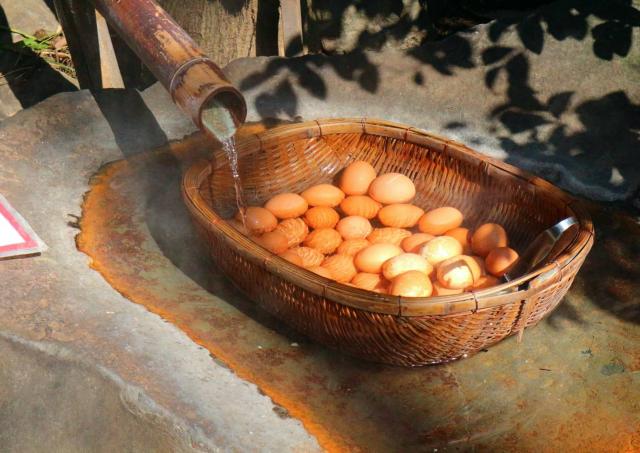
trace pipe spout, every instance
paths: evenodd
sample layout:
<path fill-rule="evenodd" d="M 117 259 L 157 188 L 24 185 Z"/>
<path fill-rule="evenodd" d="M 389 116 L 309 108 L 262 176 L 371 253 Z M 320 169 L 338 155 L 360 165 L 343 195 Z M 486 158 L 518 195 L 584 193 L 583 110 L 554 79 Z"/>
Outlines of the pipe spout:
<path fill-rule="evenodd" d="M 247 109 L 244 97 L 226 78 L 219 67 L 201 51 L 193 40 L 171 17 L 168 13 L 152 0 L 94 0 L 96 8 L 169 92 L 173 100 L 193 121 L 199 128 L 203 128 L 203 113 L 213 105 L 221 105 L 229 111 L 236 127 L 246 120 Z"/>

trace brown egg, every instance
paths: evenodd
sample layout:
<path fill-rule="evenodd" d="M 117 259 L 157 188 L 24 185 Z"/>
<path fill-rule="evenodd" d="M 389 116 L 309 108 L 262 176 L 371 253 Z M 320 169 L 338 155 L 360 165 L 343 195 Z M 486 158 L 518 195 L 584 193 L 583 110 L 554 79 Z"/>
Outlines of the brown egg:
<path fill-rule="evenodd" d="M 338 223 L 335 228 L 345 240 L 350 239 L 365 238 L 371 233 L 373 229 L 368 219 L 358 216 L 349 216 L 341 219 Z"/>
<path fill-rule="evenodd" d="M 445 235 L 455 238 L 462 245 L 464 254 L 471 254 L 471 247 L 470 243 L 471 239 L 471 233 L 469 229 L 462 227 L 457 227 L 446 232 Z"/>
<path fill-rule="evenodd" d="M 371 273 L 361 272 L 356 274 L 351 281 L 353 285 L 359 288 L 381 293 L 385 293 L 388 287 L 388 283 L 381 275 L 376 273 Z"/>
<path fill-rule="evenodd" d="M 499 279 L 491 275 L 482 275 L 470 289 L 476 290 L 485 289 L 495 286 L 499 285 L 501 283 Z"/>
<path fill-rule="evenodd" d="M 447 259 L 462 254 L 462 247 L 458 241 L 451 237 L 447 236 L 441 236 L 433 239 L 423 245 L 420 249 L 419 254 L 425 258 L 428 262 L 434 266 Z"/>
<path fill-rule="evenodd" d="M 381 273 L 383 263 L 389 259 L 402 253 L 402 249 L 394 245 L 386 243 L 380 243 L 378 244 L 373 244 L 363 249 L 355 255 L 355 265 L 358 270 L 362 272 L 375 273 Z"/>
<path fill-rule="evenodd" d="M 279 255 L 282 258 L 298 266 L 303 267 L 303 263 L 302 259 L 295 250 L 291 249 L 289 249 Z"/>
<path fill-rule="evenodd" d="M 352 256 L 336 254 L 326 258 L 322 264 L 322 267 L 328 269 L 335 280 L 343 283 L 350 282 L 353 277 L 358 273 L 354 264 L 354 257 Z"/>
<path fill-rule="evenodd" d="M 313 207 L 307 210 L 304 216 L 305 221 L 312 229 L 327 228 L 334 228 L 340 219 L 338 212 L 334 208 L 328 207 L 322 207 Z"/>
<path fill-rule="evenodd" d="M 427 262 L 425 258 L 417 254 L 411 253 L 404 253 L 389 259 L 382 264 L 382 274 L 386 279 L 390 280 L 403 273 L 413 270 L 422 272 L 426 275 L 433 273 L 433 266 Z"/>
<path fill-rule="evenodd" d="M 267 232 L 272 231 L 276 228 L 278 220 L 270 211 L 264 208 L 251 206 L 247 208 L 245 212 L 245 226 L 252 234 L 259 235 Z M 236 220 L 242 221 L 242 218 L 239 211 L 236 215 Z"/>
<path fill-rule="evenodd" d="M 436 269 L 437 279 L 440 285 L 452 289 L 463 289 L 473 285 L 478 280 L 481 275 L 481 270 L 476 261 L 471 256 L 461 255 L 450 258 L 439 263 Z"/>
<path fill-rule="evenodd" d="M 510 270 L 518 259 L 518 253 L 514 250 L 508 247 L 499 247 L 490 251 L 486 257 L 486 267 L 489 273 L 490 273 L 496 277 L 501 277 Z"/>
<path fill-rule="evenodd" d="M 428 276 L 419 271 L 412 270 L 399 275 L 393 279 L 389 288 L 389 294 L 398 296 L 411 297 L 429 297 L 432 293 L 432 284 Z"/>
<path fill-rule="evenodd" d="M 405 252 L 410 253 L 418 253 L 422 245 L 434 238 L 434 236 L 426 233 L 416 233 L 412 235 L 403 239 L 401 243 L 401 246 Z"/>
<path fill-rule="evenodd" d="M 399 204 L 393 204 L 383 207 L 378 213 L 378 217 L 381 223 L 386 226 L 401 228 L 410 228 L 415 226 L 424 213 L 424 210 L 412 204 L 401 203 Z"/>
<path fill-rule="evenodd" d="M 305 222 L 300 218 L 293 218 L 281 221 L 276 228 L 276 231 L 280 231 L 287 237 L 288 243 L 288 247 L 293 247 L 299 245 L 306 237 L 309 231 Z"/>
<path fill-rule="evenodd" d="M 474 253 L 480 256 L 485 257 L 492 250 L 499 247 L 506 247 L 508 244 L 507 234 L 503 227 L 498 224 L 492 223 L 487 223 L 479 227 L 473 234 L 471 240 L 471 246 Z"/>
<path fill-rule="evenodd" d="M 451 207 L 441 207 L 428 211 L 419 219 L 418 226 L 420 231 L 434 235 L 441 235 L 450 230 L 459 227 L 462 223 L 463 219 L 463 215 L 458 209 Z"/>
<path fill-rule="evenodd" d="M 330 254 L 335 251 L 342 241 L 342 237 L 336 230 L 327 228 L 321 228 L 312 231 L 305 239 L 303 242 L 305 246 L 313 248 L 324 254 Z"/>
<path fill-rule="evenodd" d="M 414 183 L 405 175 L 398 173 L 387 173 L 376 178 L 372 182 L 369 188 L 369 195 L 375 200 L 384 204 L 407 203 L 411 201 L 415 196 L 416 190 Z"/>
<path fill-rule="evenodd" d="M 431 295 L 436 296 L 455 295 L 463 293 L 465 291 L 462 289 L 453 289 L 442 286 L 437 280 L 433 282 L 433 291 Z"/>
<path fill-rule="evenodd" d="M 302 266 L 309 268 L 319 266 L 323 262 L 325 257 L 322 253 L 315 249 L 308 247 L 298 247 L 291 249 L 299 255 L 302 260 Z"/>
<path fill-rule="evenodd" d="M 340 205 L 341 210 L 348 216 L 355 215 L 364 217 L 368 219 L 374 219 L 383 205 L 366 195 L 353 195 L 345 198 Z"/>
<path fill-rule="evenodd" d="M 407 230 L 399 228 L 389 227 L 382 228 L 374 228 L 367 238 L 372 244 L 379 243 L 386 243 L 395 245 L 399 246 L 404 239 L 411 236 L 411 232 Z"/>
<path fill-rule="evenodd" d="M 333 280 L 333 276 L 329 270 L 321 266 L 312 266 L 307 269 L 323 277 Z"/>
<path fill-rule="evenodd" d="M 355 161 L 347 166 L 343 171 L 340 182 L 340 187 L 345 194 L 350 195 L 361 195 L 366 194 L 372 181 L 376 178 L 377 174 L 375 169 L 368 162 L 362 161 Z"/>
<path fill-rule="evenodd" d="M 308 207 L 306 200 L 299 195 L 294 193 L 282 193 L 271 198 L 264 206 L 267 209 L 279 219 L 285 219 L 298 217 L 303 215 L 306 211 Z"/>
<path fill-rule="evenodd" d="M 342 242 L 337 249 L 337 253 L 340 254 L 353 256 L 363 249 L 372 244 L 366 239 L 362 238 L 358 238 L 356 239 L 349 239 Z"/>
<path fill-rule="evenodd" d="M 288 249 L 288 244 L 287 237 L 282 233 L 278 231 L 272 231 L 264 234 L 260 236 L 253 236 L 252 239 L 261 246 L 266 249 L 272 253 L 276 254 L 280 254 L 284 252 Z"/>
<path fill-rule="evenodd" d="M 345 197 L 344 192 L 334 185 L 328 184 L 318 184 L 307 189 L 300 194 L 307 202 L 311 206 L 334 207 L 339 205 Z"/>
<path fill-rule="evenodd" d="M 242 234 L 246 236 L 250 236 L 250 232 L 246 229 L 242 222 L 237 220 L 238 219 L 230 219 L 226 221 L 231 225 L 231 226 Z"/>

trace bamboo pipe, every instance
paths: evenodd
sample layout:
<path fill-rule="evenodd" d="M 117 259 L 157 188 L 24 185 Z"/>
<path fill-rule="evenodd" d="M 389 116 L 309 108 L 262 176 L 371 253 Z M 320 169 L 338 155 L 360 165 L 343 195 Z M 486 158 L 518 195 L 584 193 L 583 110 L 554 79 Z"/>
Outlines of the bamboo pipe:
<path fill-rule="evenodd" d="M 220 68 L 201 51 L 193 40 L 171 17 L 168 13 L 152 0 L 94 0 L 96 8 L 170 93 L 174 102 L 188 115 L 199 128 L 203 129 L 202 118 L 203 112 L 212 106 L 214 101 L 221 104 L 230 111 L 236 126 L 245 121 L 247 110 L 245 101 L 242 95 L 225 77 Z"/>

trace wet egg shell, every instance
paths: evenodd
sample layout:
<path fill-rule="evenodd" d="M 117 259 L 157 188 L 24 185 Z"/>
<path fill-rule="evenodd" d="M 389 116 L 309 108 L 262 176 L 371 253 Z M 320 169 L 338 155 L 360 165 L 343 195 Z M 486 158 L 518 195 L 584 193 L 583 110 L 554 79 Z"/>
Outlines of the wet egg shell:
<path fill-rule="evenodd" d="M 458 227 L 462 224 L 463 218 L 463 214 L 458 209 L 451 207 L 440 207 L 427 212 L 419 219 L 418 226 L 419 230 L 422 232 L 434 235 L 442 235 L 448 231 Z"/>
<path fill-rule="evenodd" d="M 321 266 L 311 266 L 313 267 L 308 267 L 308 270 L 315 273 L 316 274 L 329 279 L 334 280 L 333 276 L 329 270 Z"/>
<path fill-rule="evenodd" d="M 475 290 L 491 288 L 500 284 L 500 280 L 492 275 L 482 275 L 471 288 L 471 289 Z"/>
<path fill-rule="evenodd" d="M 303 266 L 308 268 L 320 265 L 325 257 L 322 253 L 315 249 L 308 247 L 297 247 L 292 249 L 294 251 L 299 255 L 302 260 Z"/>
<path fill-rule="evenodd" d="M 276 228 L 276 231 L 282 232 L 287 238 L 289 247 L 293 247 L 298 245 L 304 240 L 307 235 L 309 231 L 307 225 L 302 219 L 298 218 L 294 218 L 281 221 Z"/>
<path fill-rule="evenodd" d="M 375 200 L 381 203 L 385 204 L 408 203 L 414 198 L 416 191 L 413 181 L 403 174 L 397 173 L 387 173 L 376 178 L 372 182 L 369 188 L 369 195 Z"/>
<path fill-rule="evenodd" d="M 467 228 L 462 227 L 458 227 L 448 231 L 444 233 L 444 235 L 452 237 L 456 239 L 462 245 L 464 254 L 471 254 L 471 247 L 470 243 L 471 239 L 471 231 Z"/>
<path fill-rule="evenodd" d="M 440 285 L 452 289 L 463 289 L 473 285 L 478 279 L 482 275 L 481 270 L 477 262 L 471 256 L 462 255 L 447 259 L 438 264 L 436 271 L 437 279 Z"/>
<path fill-rule="evenodd" d="M 447 236 L 441 236 L 433 239 L 422 246 L 419 253 L 422 256 L 431 264 L 435 266 L 442 261 L 455 256 L 462 254 L 462 247 L 458 241 L 451 237 Z"/>
<path fill-rule="evenodd" d="M 382 204 L 374 200 L 370 197 L 366 195 L 353 195 L 345 198 L 340 205 L 341 210 L 348 216 L 355 215 L 364 217 L 368 219 L 372 219 L 376 217 L 379 211 L 382 207 Z"/>
<path fill-rule="evenodd" d="M 433 266 L 427 262 L 427 260 L 418 254 L 410 253 L 404 253 L 389 259 L 382 264 L 382 274 L 386 279 L 391 280 L 397 276 L 411 270 L 414 270 L 422 272 L 426 275 L 433 273 Z"/>
<path fill-rule="evenodd" d="M 267 209 L 279 219 L 285 219 L 298 217 L 303 215 L 306 211 L 308 207 L 306 200 L 299 195 L 294 193 L 282 193 L 271 198 L 264 206 Z"/>
<path fill-rule="evenodd" d="M 388 243 L 380 243 L 378 244 L 373 244 L 363 249 L 355 255 L 355 265 L 358 270 L 362 272 L 375 273 L 380 273 L 384 262 L 404 252 L 399 247 Z"/>
<path fill-rule="evenodd" d="M 432 284 L 428 276 L 419 271 L 409 271 L 399 275 L 393 279 L 389 288 L 389 294 L 397 296 L 412 297 L 429 297 L 432 293 Z"/>
<path fill-rule="evenodd" d="M 295 250 L 289 249 L 279 255 L 282 258 L 298 266 L 303 267 L 303 263 L 302 259 Z"/>
<path fill-rule="evenodd" d="M 478 255 L 484 257 L 492 250 L 499 247 L 506 247 L 508 244 L 507 233 L 501 225 L 493 223 L 488 223 L 480 226 L 472 235 L 471 242 L 472 251 Z"/>
<path fill-rule="evenodd" d="M 248 207 L 245 211 L 245 226 L 251 233 L 257 235 L 272 231 L 276 228 L 278 222 L 276 217 L 267 209 L 260 207 Z M 237 220 L 241 220 L 240 212 L 237 215 Z"/>
<path fill-rule="evenodd" d="M 486 257 L 486 268 L 489 273 L 496 277 L 501 277 L 510 270 L 518 259 L 518 253 L 514 250 L 508 247 L 499 247 L 490 251 Z"/>
<path fill-rule="evenodd" d="M 355 161 L 347 166 L 343 172 L 340 181 L 340 187 L 345 194 L 350 195 L 361 195 L 366 194 L 372 181 L 376 178 L 377 174 L 376 170 L 368 162 L 362 161 Z"/>
<path fill-rule="evenodd" d="M 362 238 L 357 238 L 355 239 L 349 239 L 344 241 L 338 246 L 337 251 L 338 254 L 350 255 L 353 256 L 363 249 L 372 244 L 366 239 Z"/>
<path fill-rule="evenodd" d="M 304 219 L 308 226 L 314 229 L 325 228 L 334 228 L 340 219 L 340 216 L 334 208 L 328 207 L 322 207 L 313 207 L 307 210 L 304 216 Z"/>
<path fill-rule="evenodd" d="M 404 228 L 410 228 L 416 225 L 424 213 L 424 210 L 415 205 L 402 203 L 384 206 L 378 213 L 378 218 L 383 225 L 391 227 Z"/>
<path fill-rule="evenodd" d="M 326 258 L 322 264 L 322 267 L 328 269 L 335 280 L 343 283 L 350 282 L 357 272 L 354 262 L 354 257 L 352 256 L 336 254 Z"/>
<path fill-rule="evenodd" d="M 276 254 L 280 254 L 284 252 L 288 249 L 288 244 L 287 237 L 283 233 L 273 230 L 275 231 L 267 232 L 260 236 L 256 236 L 252 237 L 254 241 L 272 253 Z"/>
<path fill-rule="evenodd" d="M 426 233 L 416 233 L 412 235 L 403 239 L 401 243 L 401 246 L 405 252 L 410 253 L 418 253 L 422 245 L 434 238 L 434 236 Z"/>
<path fill-rule="evenodd" d="M 455 295 L 463 293 L 465 291 L 462 289 L 453 289 L 442 286 L 437 280 L 432 283 L 433 287 L 433 291 L 431 295 L 436 296 Z"/>
<path fill-rule="evenodd" d="M 326 255 L 334 252 L 342 241 L 342 237 L 336 230 L 327 228 L 315 229 L 307 236 L 303 242 L 305 246 L 313 248 Z"/>
<path fill-rule="evenodd" d="M 371 291 L 380 292 L 385 293 L 388 287 L 388 283 L 381 275 L 376 273 L 372 273 L 360 272 L 355 275 L 351 281 L 353 285 L 359 288 Z"/>
<path fill-rule="evenodd" d="M 348 216 L 339 221 L 335 228 L 345 240 L 350 239 L 365 238 L 372 232 L 373 228 L 368 219 L 358 216 Z"/>
<path fill-rule="evenodd" d="M 385 227 L 383 228 L 374 228 L 367 238 L 372 244 L 379 243 L 387 243 L 399 246 L 404 239 L 411 236 L 411 232 L 407 230 L 398 228 L 390 227 Z"/>
<path fill-rule="evenodd" d="M 339 205 L 345 197 L 344 192 L 334 185 L 328 184 L 318 184 L 307 189 L 300 194 L 307 202 L 311 206 L 334 207 Z"/>

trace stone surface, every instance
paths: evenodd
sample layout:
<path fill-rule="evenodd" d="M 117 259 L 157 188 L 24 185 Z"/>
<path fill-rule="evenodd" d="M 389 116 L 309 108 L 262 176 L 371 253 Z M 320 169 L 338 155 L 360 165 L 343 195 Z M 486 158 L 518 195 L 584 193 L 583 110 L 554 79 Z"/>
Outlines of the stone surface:
<path fill-rule="evenodd" d="M 640 182 L 639 138 L 640 110 L 640 10 L 623 2 L 561 1 L 542 9 L 522 22 L 496 21 L 410 51 L 359 52 L 343 56 L 308 56 L 294 59 L 262 58 L 235 60 L 225 69 L 249 100 L 249 119 L 263 119 L 268 117 L 313 119 L 319 117 L 374 117 L 401 122 L 458 140 L 478 150 L 532 171 L 572 192 L 598 200 L 619 200 L 631 197 Z"/>

